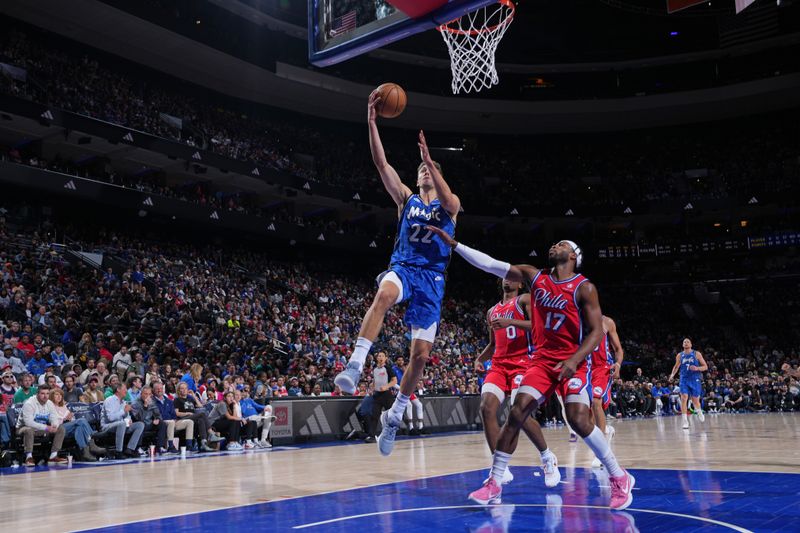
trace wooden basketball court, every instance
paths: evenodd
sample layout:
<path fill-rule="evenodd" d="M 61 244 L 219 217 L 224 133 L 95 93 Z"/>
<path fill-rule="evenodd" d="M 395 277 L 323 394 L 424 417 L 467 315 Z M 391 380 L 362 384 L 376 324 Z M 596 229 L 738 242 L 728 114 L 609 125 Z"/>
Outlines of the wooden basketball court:
<path fill-rule="evenodd" d="M 748 415 L 707 415 L 706 423 L 681 431 L 679 417 L 619 421 L 613 445 L 622 464 L 637 477 L 634 504 L 624 513 L 613 513 L 606 508 L 608 500 L 607 478 L 589 468 L 593 455 L 582 442 L 570 444 L 566 428 L 545 428 L 545 437 L 559 459 L 563 481 L 559 488 L 546 490 L 537 466 L 539 457 L 529 442 L 522 440 L 510 466 L 517 479 L 504 489 L 503 504 L 489 509 L 475 507 L 466 497 L 486 476 L 491 457 L 480 432 L 400 439 L 392 456 L 380 457 L 374 444 L 323 445 L 161 460 L 135 460 L 120 464 L 109 464 L 3 469 L 0 486 L 5 531 L 130 530 L 132 521 L 145 530 L 238 530 L 253 528 L 269 531 L 352 531 L 357 527 L 372 531 L 392 531 L 412 528 L 416 531 L 477 531 L 488 525 L 495 531 L 549 530 L 706 531 L 799 531 L 800 519 L 800 414 L 752 414 Z"/>

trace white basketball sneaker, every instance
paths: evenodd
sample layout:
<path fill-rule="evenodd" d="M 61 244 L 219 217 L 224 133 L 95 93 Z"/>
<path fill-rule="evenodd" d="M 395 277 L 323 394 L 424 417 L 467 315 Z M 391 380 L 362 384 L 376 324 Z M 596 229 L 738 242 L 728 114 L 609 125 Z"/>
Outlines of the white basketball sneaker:
<path fill-rule="evenodd" d="M 339 387 L 342 392 L 353 395 L 355 391 L 361 375 L 361 368 L 359 364 L 355 362 L 349 362 L 344 371 L 340 372 L 334 379 L 334 384 Z"/>
<path fill-rule="evenodd" d="M 377 445 L 381 454 L 386 457 L 391 454 L 394 446 L 396 433 L 400 425 L 400 421 L 392 420 L 389 414 L 389 411 L 383 411 L 380 418 L 382 426 L 382 430 L 377 439 Z"/>
<path fill-rule="evenodd" d="M 605 433 L 606 439 L 609 445 L 611 445 L 611 442 L 616 432 L 614 427 L 610 425 L 606 425 Z"/>
<path fill-rule="evenodd" d="M 557 456 L 551 452 L 542 458 L 542 468 L 545 475 L 545 483 L 546 487 L 551 488 L 556 487 L 561 480 L 561 475 L 558 466 Z"/>
<path fill-rule="evenodd" d="M 683 414 L 685 415 L 682 415 L 682 429 L 689 429 L 689 423 L 687 415 Z"/>
<path fill-rule="evenodd" d="M 512 473 L 511 474 L 510 469 L 511 468 L 507 467 L 503 475 L 501 485 L 505 485 L 510 483 L 513 481 L 514 477 Z M 490 468 L 489 475 L 484 482 L 488 481 L 489 477 L 491 477 L 491 470 Z"/>
<path fill-rule="evenodd" d="M 701 410 L 697 412 L 699 422 L 703 423 L 705 420 L 705 416 L 703 411 Z"/>

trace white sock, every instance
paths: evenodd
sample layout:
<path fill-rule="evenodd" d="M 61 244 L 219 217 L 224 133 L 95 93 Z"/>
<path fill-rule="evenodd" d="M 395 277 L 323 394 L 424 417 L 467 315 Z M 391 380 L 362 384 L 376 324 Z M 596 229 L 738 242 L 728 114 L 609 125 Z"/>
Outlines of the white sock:
<path fill-rule="evenodd" d="M 26 460 L 32 458 L 32 453 L 26 453 Z"/>
<path fill-rule="evenodd" d="M 616 458 L 609 445 L 602 431 L 595 427 L 592 432 L 584 440 L 588 447 L 593 451 L 595 455 L 603 464 L 611 477 L 618 477 L 624 475 L 624 471 L 619 465 Z"/>
<path fill-rule="evenodd" d="M 399 391 L 390 411 L 389 416 L 393 418 L 402 420 L 406 407 L 409 401 L 409 396 L 405 395 Z"/>
<path fill-rule="evenodd" d="M 548 456 L 552 455 L 552 452 L 551 452 L 548 447 L 546 450 L 540 452 L 540 455 L 543 463 Z"/>
<path fill-rule="evenodd" d="M 371 348 L 373 343 L 369 340 L 363 337 L 359 337 L 356 342 L 354 350 L 349 362 L 354 362 L 358 363 L 360 369 L 362 368 L 365 362 L 367 356 Z"/>
<path fill-rule="evenodd" d="M 418 426 L 417 428 L 418 430 L 422 430 L 423 428 L 423 422 L 421 421 L 418 422 Z"/>
<path fill-rule="evenodd" d="M 501 483 L 511 457 L 511 455 L 507 453 L 499 451 L 496 451 L 494 455 L 492 468 L 491 469 L 491 476 L 499 486 Z"/>

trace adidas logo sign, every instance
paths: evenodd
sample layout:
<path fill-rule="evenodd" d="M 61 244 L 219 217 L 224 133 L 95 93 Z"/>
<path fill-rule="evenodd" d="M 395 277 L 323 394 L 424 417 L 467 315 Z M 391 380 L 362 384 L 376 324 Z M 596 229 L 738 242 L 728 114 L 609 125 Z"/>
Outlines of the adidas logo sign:
<path fill-rule="evenodd" d="M 153 206 L 154 204 L 152 200 L 151 197 L 147 197 L 142 203 L 144 204 L 142 205 Z"/>
<path fill-rule="evenodd" d="M 303 189 L 308 190 L 312 189 L 308 181 L 303 185 Z"/>
<path fill-rule="evenodd" d="M 748 202 L 748 204 L 758 204 L 758 201 L 756 197 L 751 197 L 751 198 Z"/>
<path fill-rule="evenodd" d="M 219 219 L 219 215 L 218 215 L 217 211 L 214 211 L 210 216 L 211 219 L 217 220 Z"/>
<path fill-rule="evenodd" d="M 519 213 L 517 209 L 515 208 L 514 207 L 510 213 L 512 215 L 519 215 Z"/>
<path fill-rule="evenodd" d="M 300 430 L 300 435 L 304 436 L 326 434 L 331 434 L 332 430 L 321 405 L 318 405 L 307 419 L 304 425 Z"/>
<path fill-rule="evenodd" d="M 377 245 L 375 241 L 372 241 L 369 245 L 370 248 L 377 248 Z"/>
<path fill-rule="evenodd" d="M 272 223 L 271 223 L 267 226 L 267 230 L 272 231 L 276 231 L 276 228 L 274 224 Z"/>
<path fill-rule="evenodd" d="M 533 250 L 529 253 L 529 257 L 537 257 L 538 255 L 536 251 L 534 250 Z"/>
<path fill-rule="evenodd" d="M 134 140 L 133 136 L 129 131 L 122 139 L 128 142 L 133 142 Z"/>
<path fill-rule="evenodd" d="M 42 118 L 48 120 L 52 120 L 55 118 L 54 117 L 50 111 L 51 110 L 47 110 L 39 116 Z"/>
<path fill-rule="evenodd" d="M 65 189 L 72 190 L 76 190 L 77 188 L 73 180 L 69 180 L 64 186 Z"/>
<path fill-rule="evenodd" d="M 252 175 L 256 176 L 260 176 L 260 173 L 258 168 L 256 166 L 251 172 Z"/>
<path fill-rule="evenodd" d="M 200 160 L 202 159 L 201 155 L 199 151 L 196 151 L 192 156 L 192 158 L 196 160 Z"/>
<path fill-rule="evenodd" d="M 625 211 L 624 209 L 624 214 L 632 214 L 632 211 L 630 207 L 626 207 Z"/>
<path fill-rule="evenodd" d="M 684 210 L 692 210 L 693 208 L 693 206 L 691 202 L 689 204 L 688 202 L 684 208 Z"/>
<path fill-rule="evenodd" d="M 565 214 L 565 216 L 574 216 L 574 213 L 572 209 L 568 209 Z"/>
<path fill-rule="evenodd" d="M 351 198 L 354 200 L 361 200 L 359 193 L 355 193 L 353 197 Z"/>
<path fill-rule="evenodd" d="M 323 234 L 321 233 L 317 238 L 317 240 L 321 241 L 325 241 L 325 238 Z"/>

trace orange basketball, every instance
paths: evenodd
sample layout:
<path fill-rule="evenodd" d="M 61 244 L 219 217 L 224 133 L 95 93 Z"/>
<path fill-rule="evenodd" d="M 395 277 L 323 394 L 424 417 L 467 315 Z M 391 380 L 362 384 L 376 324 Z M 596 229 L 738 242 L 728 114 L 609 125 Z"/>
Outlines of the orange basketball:
<path fill-rule="evenodd" d="M 405 109 L 407 101 L 407 97 L 405 91 L 398 85 L 394 83 L 384 83 L 375 90 L 380 93 L 381 100 L 378 104 L 376 110 L 379 116 L 386 118 L 394 118 L 400 115 Z"/>

